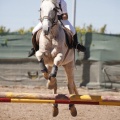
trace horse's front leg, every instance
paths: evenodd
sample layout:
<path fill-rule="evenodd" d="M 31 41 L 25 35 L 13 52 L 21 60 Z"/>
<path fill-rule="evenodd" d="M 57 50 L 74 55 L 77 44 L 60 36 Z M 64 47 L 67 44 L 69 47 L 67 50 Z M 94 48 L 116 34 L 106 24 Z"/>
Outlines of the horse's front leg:
<path fill-rule="evenodd" d="M 58 69 L 58 67 L 62 60 L 63 54 L 62 53 L 58 53 L 56 57 L 54 58 L 54 62 L 51 73 L 50 74 L 51 77 L 56 77 Z"/>
<path fill-rule="evenodd" d="M 53 117 L 56 117 L 58 114 L 59 113 L 58 104 L 55 103 L 55 104 L 53 104 L 53 111 L 52 112 Z M 50 74 L 52 67 L 47 64 L 46 64 L 47 70 L 48 70 L 48 73 L 44 73 L 43 75 L 44 75 L 45 78 L 48 80 L 49 77 L 49 74 Z M 57 94 L 57 83 L 55 84 L 55 86 L 54 86 L 54 91 L 53 91 L 53 94 Z M 56 82 L 57 80 L 55 80 Z M 55 79 L 57 79 L 55 78 Z"/>
<path fill-rule="evenodd" d="M 48 73 L 47 67 L 45 66 L 43 58 L 42 58 L 44 53 L 39 50 L 38 50 L 35 55 L 36 55 L 37 60 L 38 59 L 40 67 L 41 72 L 45 74 L 46 73 Z M 46 77 L 46 79 L 47 79 L 47 78 Z"/>
<path fill-rule="evenodd" d="M 59 113 L 58 105 L 59 104 L 55 103 L 53 105 L 53 117 L 56 117 Z M 54 88 L 54 90 L 53 94 L 57 94 L 57 83 Z"/>
<path fill-rule="evenodd" d="M 57 83 L 56 82 L 56 77 L 58 69 L 58 66 L 61 62 L 63 56 L 62 53 L 58 53 L 54 59 L 53 64 L 53 66 L 51 72 L 49 76 L 49 79 L 47 85 L 48 89 L 54 89 L 55 88 Z"/>

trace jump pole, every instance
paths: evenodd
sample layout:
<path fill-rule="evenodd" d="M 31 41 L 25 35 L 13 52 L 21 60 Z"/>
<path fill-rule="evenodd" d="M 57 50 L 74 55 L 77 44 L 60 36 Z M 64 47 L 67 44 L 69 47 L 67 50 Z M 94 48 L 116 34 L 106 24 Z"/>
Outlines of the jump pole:
<path fill-rule="evenodd" d="M 21 93 L 5 92 L 0 92 L 0 100 L 1 104 L 3 102 L 20 103 L 42 103 L 55 104 L 53 103 L 62 104 L 78 104 L 95 105 L 105 105 L 116 106 L 120 106 L 120 96 L 103 96 L 87 95 L 76 95 L 72 94 L 74 95 L 60 94 L 48 94 L 32 93 Z"/>

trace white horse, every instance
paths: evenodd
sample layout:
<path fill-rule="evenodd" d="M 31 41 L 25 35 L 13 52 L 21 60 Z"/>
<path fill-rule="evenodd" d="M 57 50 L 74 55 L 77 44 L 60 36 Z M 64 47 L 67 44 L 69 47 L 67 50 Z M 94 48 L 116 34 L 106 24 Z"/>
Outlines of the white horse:
<path fill-rule="evenodd" d="M 58 22 L 57 13 L 58 8 L 56 6 L 56 0 L 43 0 L 40 10 L 40 18 L 42 25 L 42 30 L 41 34 L 37 33 L 37 35 L 36 39 L 38 39 L 39 37 L 39 49 L 35 54 L 37 58 L 40 63 L 40 67 L 43 74 L 46 79 L 48 80 L 47 85 L 48 89 L 54 89 L 54 94 L 57 94 L 57 84 L 56 79 L 57 71 L 59 66 L 63 66 L 65 70 L 68 82 L 68 89 L 70 94 L 78 94 L 74 81 L 74 70 L 75 66 L 74 59 L 74 49 L 69 49 L 66 45 L 65 39 L 66 39 L 63 27 L 59 21 Z M 77 115 L 77 111 L 74 104 L 70 104 L 69 107 L 72 117 Z M 55 104 L 53 106 L 53 115 L 54 117 L 58 115 L 58 106 L 59 105 Z M 39 36 L 40 34 L 40 37 Z"/>

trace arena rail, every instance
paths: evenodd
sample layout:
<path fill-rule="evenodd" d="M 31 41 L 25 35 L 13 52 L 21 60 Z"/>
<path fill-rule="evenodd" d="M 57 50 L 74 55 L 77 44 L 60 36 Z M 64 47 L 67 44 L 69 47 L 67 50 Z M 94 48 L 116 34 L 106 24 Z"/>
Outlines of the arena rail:
<path fill-rule="evenodd" d="M 104 96 L 88 95 L 77 95 L 71 94 L 73 95 L 61 94 L 48 94 L 32 93 L 22 93 L 6 92 L 0 92 L 0 102 L 4 102 L 21 103 L 45 103 L 52 104 L 50 103 L 55 104 L 53 103 L 62 104 L 78 104 L 95 105 L 107 105 L 116 106 L 120 106 L 120 96 Z"/>

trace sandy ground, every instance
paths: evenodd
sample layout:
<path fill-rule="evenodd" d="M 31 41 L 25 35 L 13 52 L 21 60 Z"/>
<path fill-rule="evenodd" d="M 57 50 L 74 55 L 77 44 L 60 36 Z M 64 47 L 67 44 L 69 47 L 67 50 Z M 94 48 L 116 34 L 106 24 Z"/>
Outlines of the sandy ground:
<path fill-rule="evenodd" d="M 68 108 L 68 105 L 59 105 L 59 113 L 57 117 L 52 117 L 52 105 L 50 104 L 39 104 L 21 103 L 0 103 L 0 120 L 89 120 L 120 120 L 120 107 L 118 106 L 105 106 L 87 105 L 76 105 L 77 113 L 78 113 L 76 117 L 72 117 Z M 52 90 L 49 90 L 44 87 L 37 87 L 19 86 L 0 86 L 0 91 L 9 92 L 34 92 L 48 94 L 52 94 Z M 100 91 L 90 90 L 79 88 L 78 89 L 79 93 L 82 94 L 87 94 L 112 95 L 116 95 L 120 96 L 120 92 L 102 91 L 101 89 Z M 68 91 L 66 87 L 59 87 L 58 89 L 58 93 L 61 93 L 68 94 Z"/>
<path fill-rule="evenodd" d="M 77 112 L 77 116 L 76 117 L 72 117 L 70 113 L 68 105 L 59 105 L 59 113 L 57 117 L 52 117 L 52 105 L 50 104 L 44 104 L 16 103 L 0 103 L 0 120 L 89 120 L 120 120 L 120 107 L 114 106 L 105 106 L 85 105 L 76 105 Z M 33 79 L 28 78 L 27 72 L 29 71 L 34 72 L 39 69 L 39 68 L 38 64 L 35 64 L 28 63 L 24 64 L 0 64 L 0 91 L 3 92 L 28 92 L 28 93 L 32 92 L 46 94 L 52 94 L 52 91 L 47 89 L 45 86 L 46 82 L 43 78 L 41 73 L 39 73 L 39 78 L 35 79 L 31 80 Z M 109 91 L 99 89 L 97 90 L 84 89 L 80 88 L 79 87 L 81 75 L 81 67 L 77 66 L 77 70 L 75 72 L 75 82 L 78 88 L 79 94 L 88 94 L 107 95 L 116 95 L 120 96 L 120 92 L 119 90 Z M 58 78 L 58 82 L 57 80 L 58 86 L 58 93 L 67 94 L 68 94 L 68 91 L 66 85 L 66 79 L 62 69 L 60 68 L 59 67 Z"/>

